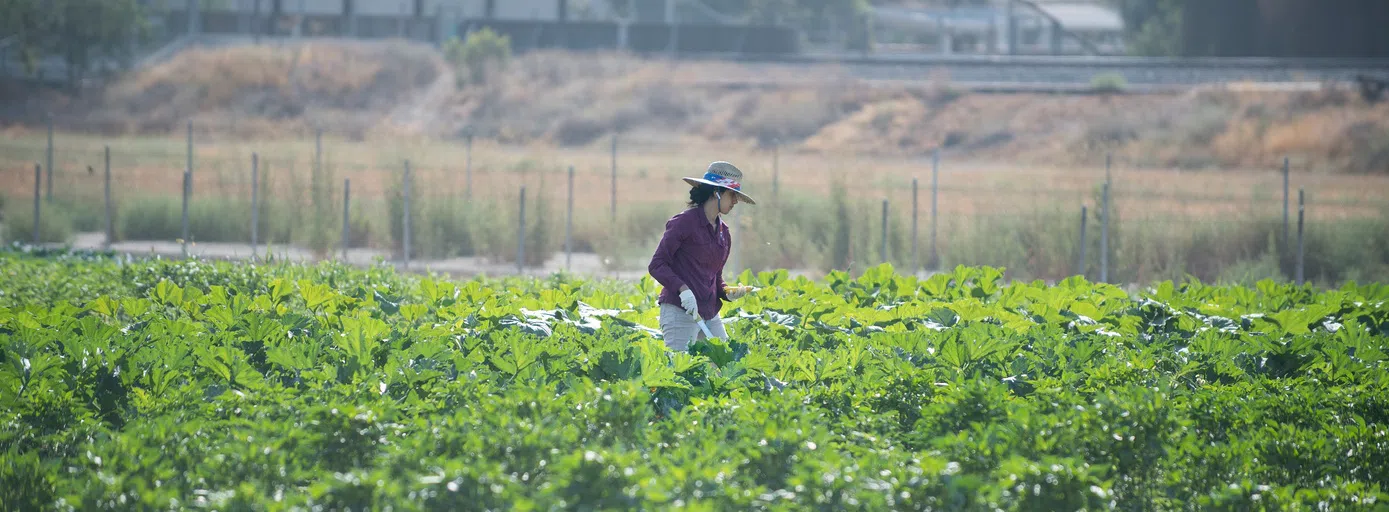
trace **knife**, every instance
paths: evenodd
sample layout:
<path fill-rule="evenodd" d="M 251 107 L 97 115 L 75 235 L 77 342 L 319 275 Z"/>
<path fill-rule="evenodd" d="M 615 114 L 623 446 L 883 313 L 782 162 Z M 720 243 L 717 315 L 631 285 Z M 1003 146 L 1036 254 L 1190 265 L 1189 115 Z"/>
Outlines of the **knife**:
<path fill-rule="evenodd" d="M 706 337 L 706 339 L 712 340 L 714 337 L 707 325 L 705 321 L 697 313 L 691 316 L 696 319 L 697 323 Z M 695 342 L 696 335 L 692 335 L 691 343 Z"/>

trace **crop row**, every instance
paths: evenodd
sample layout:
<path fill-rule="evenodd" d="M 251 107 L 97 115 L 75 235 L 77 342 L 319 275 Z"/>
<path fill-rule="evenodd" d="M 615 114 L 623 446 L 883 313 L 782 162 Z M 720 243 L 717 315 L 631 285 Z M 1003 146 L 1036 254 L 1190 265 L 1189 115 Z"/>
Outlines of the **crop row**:
<path fill-rule="evenodd" d="M 833 272 L 824 282 L 790 278 L 783 272 L 745 273 L 736 280 L 762 289 L 724 308 L 732 341 L 695 343 L 688 353 L 671 353 L 658 338 L 655 282 L 613 283 L 565 278 L 452 281 L 396 274 L 389 269 L 120 259 L 104 255 L 0 253 L 0 451 L 0 509 L 138 508 L 521 509 L 589 508 L 1004 510 L 1110 509 L 1139 510 L 1370 508 L 1386 506 L 1389 384 L 1385 370 L 1389 288 L 1372 285 L 1325 290 L 1266 282 L 1247 288 L 1161 282 L 1137 294 L 1076 278 L 1055 284 L 1003 282 L 998 268 L 965 268 L 919 280 L 879 266 L 856 278 Z"/>

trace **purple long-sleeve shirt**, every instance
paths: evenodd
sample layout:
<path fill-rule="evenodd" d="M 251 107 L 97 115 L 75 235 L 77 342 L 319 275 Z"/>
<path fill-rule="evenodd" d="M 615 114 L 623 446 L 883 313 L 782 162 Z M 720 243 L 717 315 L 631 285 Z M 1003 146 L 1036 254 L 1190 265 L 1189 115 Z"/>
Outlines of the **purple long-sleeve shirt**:
<path fill-rule="evenodd" d="M 727 300 L 722 272 L 730 252 L 730 238 L 728 226 L 719 219 L 716 227 L 710 224 L 701 208 L 690 208 L 669 219 L 662 237 L 648 267 L 649 274 L 663 286 L 657 302 L 680 306 L 680 289 L 682 285 L 688 287 L 696 298 L 699 315 L 706 320 L 714 318 L 720 312 L 723 300 Z"/>

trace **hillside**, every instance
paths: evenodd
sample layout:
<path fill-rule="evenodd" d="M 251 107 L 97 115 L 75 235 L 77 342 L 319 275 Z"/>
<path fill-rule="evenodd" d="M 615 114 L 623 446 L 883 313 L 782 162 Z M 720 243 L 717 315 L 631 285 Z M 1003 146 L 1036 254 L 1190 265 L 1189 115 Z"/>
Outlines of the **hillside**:
<path fill-rule="evenodd" d="M 628 56 L 539 53 L 520 56 L 482 85 L 460 85 L 438 51 L 402 43 L 306 43 L 290 46 L 264 46 L 188 51 L 157 67 L 129 74 L 106 89 L 76 99 L 10 90 L 0 110 L 0 120 L 11 130 L 42 127 L 40 112 L 51 108 L 64 130 L 120 134 L 179 133 L 190 118 L 201 130 L 237 137 L 273 137 L 311 133 L 314 126 L 359 140 L 407 133 L 456 138 L 468 129 L 508 142 L 568 146 L 598 143 L 615 130 L 659 141 L 726 145 L 767 145 L 779 139 L 792 150 L 916 157 L 941 144 L 959 156 L 1053 165 L 1101 160 L 1107 151 L 1135 165 L 1194 168 L 1271 166 L 1287 155 L 1308 169 L 1389 174 L 1389 105 L 1368 105 L 1354 91 L 1335 89 L 1311 92 L 1254 92 L 1218 87 L 1176 95 L 1117 95 L 973 94 L 950 89 L 944 82 L 915 84 L 868 84 L 831 67 L 779 75 L 758 67 L 728 63 L 647 61 Z"/>
<path fill-rule="evenodd" d="M 461 126 L 469 121 L 499 137 L 517 141 L 542 141 L 559 145 L 587 144 L 615 130 L 728 145 L 767 145 L 777 138 L 799 150 L 916 157 L 942 145 L 958 156 L 1054 165 L 1102 160 L 1106 151 L 1137 165 L 1193 168 L 1268 166 L 1287 156 L 1312 168 L 1337 171 L 1389 173 L 1389 104 L 1369 105 L 1351 89 L 1336 88 L 1307 92 L 1261 92 L 1239 86 L 1202 88 L 1182 94 L 1120 95 L 982 94 L 954 90 L 944 81 L 916 84 L 883 84 L 855 80 L 830 65 L 801 74 L 774 74 L 753 66 L 724 63 L 649 62 L 612 56 L 592 57 L 556 53 L 526 55 L 486 85 L 461 89 L 454 98 L 451 117 Z"/>
<path fill-rule="evenodd" d="M 88 91 L 75 98 L 52 93 L 30 94 L 23 105 L 0 109 L 9 123 L 42 124 L 39 103 L 54 112 L 56 124 L 63 130 L 103 133 L 112 135 L 182 133 L 188 120 L 194 121 L 197 131 L 237 137 L 271 137 L 310 134 L 315 127 L 363 139 L 421 96 L 447 72 L 447 66 L 432 47 L 404 43 L 337 42 L 189 49 L 156 66 L 130 73 L 102 89 Z"/>

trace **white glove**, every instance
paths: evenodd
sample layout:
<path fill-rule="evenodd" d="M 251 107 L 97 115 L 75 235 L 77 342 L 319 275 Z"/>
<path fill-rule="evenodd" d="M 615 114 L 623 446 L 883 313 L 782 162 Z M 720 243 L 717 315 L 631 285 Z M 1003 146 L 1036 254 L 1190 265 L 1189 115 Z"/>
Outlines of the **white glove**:
<path fill-rule="evenodd" d="M 682 306 L 686 311 L 686 312 L 692 316 L 696 315 L 698 311 L 696 300 L 692 291 L 688 289 L 686 289 L 679 294 Z"/>

